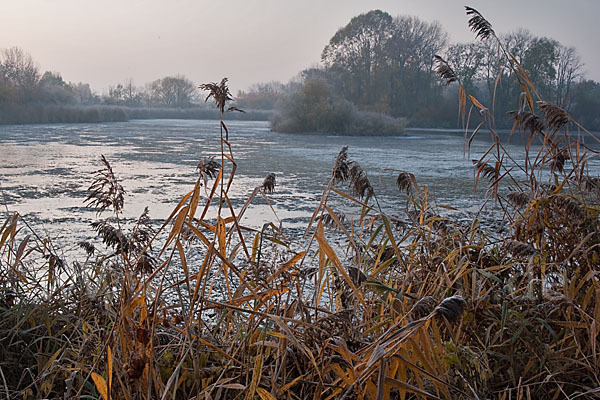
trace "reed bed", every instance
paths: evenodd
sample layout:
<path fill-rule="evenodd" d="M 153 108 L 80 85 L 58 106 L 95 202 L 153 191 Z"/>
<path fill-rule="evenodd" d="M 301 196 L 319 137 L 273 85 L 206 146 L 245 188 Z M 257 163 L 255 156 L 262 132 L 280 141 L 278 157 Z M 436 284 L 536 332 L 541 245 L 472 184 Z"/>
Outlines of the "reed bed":
<path fill-rule="evenodd" d="M 450 220 L 412 173 L 398 170 L 398 209 L 392 214 L 381 209 L 367 172 L 351 158 L 351 149 L 343 148 L 333 163 L 331 177 L 302 237 L 287 237 L 282 227 L 267 223 L 259 231 L 239 224 L 247 207 L 259 196 L 270 206 L 269 196 L 278 186 L 272 173 L 252 192 L 241 209 L 235 209 L 229 196 L 237 168 L 227 125 L 222 120 L 231 99 L 226 80 L 201 86 L 215 102 L 221 119 L 219 137 L 221 157 L 198 162 L 198 179 L 160 227 L 153 227 L 146 212 L 133 224 L 122 219 L 125 191 L 108 159 L 102 157 L 85 203 L 99 212 L 93 228 L 104 246 L 80 243 L 88 258 L 67 264 L 49 238 L 38 236 L 17 213 L 8 213 L 0 229 L 0 392 L 4 398 L 201 399 L 526 399 L 600 398 L 598 366 L 600 307 L 600 180 L 585 173 L 592 152 L 583 141 L 592 137 L 562 109 L 540 100 L 522 68 L 498 42 L 500 56 L 509 61 L 524 89 L 520 109 L 515 112 L 515 131 L 526 131 L 526 160 L 518 164 L 505 150 L 485 106 L 460 87 L 459 104 L 467 126 L 479 119 L 466 144 L 486 126 L 494 140 L 488 152 L 474 163 L 476 184 L 487 186 L 487 205 L 501 210 L 508 228 L 498 233 L 481 226 L 477 217 L 467 226 Z M 467 7 L 471 27 L 481 40 L 497 40 L 491 25 L 478 11 Z M 439 75 L 450 84 L 461 84 L 450 65 L 438 57 Z M 331 207 L 340 202 L 355 212 L 342 214 Z M 171 273 L 183 277 L 173 282 Z"/>

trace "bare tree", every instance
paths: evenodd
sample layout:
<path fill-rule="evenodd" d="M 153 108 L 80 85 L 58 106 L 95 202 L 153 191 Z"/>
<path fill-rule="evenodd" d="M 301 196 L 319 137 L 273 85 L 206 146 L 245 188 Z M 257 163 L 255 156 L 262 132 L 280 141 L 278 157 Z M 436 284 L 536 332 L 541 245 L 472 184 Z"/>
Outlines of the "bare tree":
<path fill-rule="evenodd" d="M 133 78 L 128 78 L 130 79 L 125 80 L 123 87 L 123 98 L 126 104 L 130 106 L 137 105 L 140 101 L 140 95 L 134 83 Z"/>
<path fill-rule="evenodd" d="M 163 102 L 166 106 L 182 108 L 190 104 L 196 89 L 194 83 L 182 75 L 178 75 L 173 77 L 165 77 L 160 80 L 159 91 Z"/>
<path fill-rule="evenodd" d="M 430 71 L 433 65 L 434 55 L 440 53 L 443 48 L 447 45 L 448 39 L 448 35 L 437 21 L 430 23 L 413 16 L 399 16 L 394 19 L 392 35 L 387 42 L 386 52 L 393 67 L 400 68 L 407 68 L 416 69 L 424 71 Z"/>
<path fill-rule="evenodd" d="M 20 101 L 28 101 L 32 99 L 36 88 L 40 79 L 40 74 L 39 69 L 30 55 L 17 47 L 0 50 L 0 78 L 8 84 L 13 86 L 17 89 L 21 96 Z"/>
<path fill-rule="evenodd" d="M 556 102 L 558 106 L 565 108 L 569 108 L 572 98 L 572 90 L 577 83 L 583 78 L 583 64 L 580 57 L 576 52 L 575 47 L 567 47 L 563 45 L 560 45 L 557 50 L 556 65 Z"/>
<path fill-rule="evenodd" d="M 347 96 L 358 102 L 370 102 L 374 93 L 372 81 L 374 77 L 385 63 L 386 59 L 384 50 L 387 42 L 393 33 L 393 18 L 388 14 L 378 9 L 355 17 L 344 27 L 338 30 L 324 49 L 321 58 L 322 62 L 328 69 L 337 70 L 350 75 L 350 81 L 355 83 L 347 86 Z"/>

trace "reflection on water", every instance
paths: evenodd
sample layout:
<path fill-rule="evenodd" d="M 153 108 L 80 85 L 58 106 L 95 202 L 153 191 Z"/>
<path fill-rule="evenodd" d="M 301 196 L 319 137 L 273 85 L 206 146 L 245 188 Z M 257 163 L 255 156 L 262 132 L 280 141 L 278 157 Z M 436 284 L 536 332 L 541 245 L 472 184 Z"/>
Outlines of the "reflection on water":
<path fill-rule="evenodd" d="M 82 206 L 94 171 L 100 168 L 99 157 L 105 155 L 127 191 L 125 218 L 136 218 L 148 205 L 152 219 L 165 219 L 183 195 L 192 189 L 197 176 L 196 165 L 202 158 L 220 155 L 218 123 L 213 121 L 150 120 L 103 124 L 0 126 L 0 179 L 3 201 L 11 211 L 17 211 L 39 230 L 60 239 L 58 245 L 71 246 L 81 237 L 91 237 L 89 223 L 97 218 L 95 212 Z M 238 209 L 269 172 L 277 176 L 276 192 L 269 196 L 284 228 L 303 228 L 329 179 L 333 162 L 342 146 L 349 145 L 349 156 L 360 163 L 368 173 L 382 207 L 389 213 L 399 212 L 403 205 L 403 200 L 395 185 L 398 170 L 412 171 L 419 183 L 427 186 L 439 204 L 451 205 L 463 211 L 475 210 L 482 200 L 474 196 L 472 158 L 479 158 L 491 144 L 485 139 L 473 141 L 470 155 L 464 155 L 464 139 L 461 133 L 414 131 L 403 137 L 356 137 L 287 135 L 270 132 L 266 122 L 237 121 L 228 123 L 237 170 L 231 194 Z M 244 223 L 258 228 L 265 222 L 278 222 L 269 207 L 260 199 L 244 215 Z M 507 145 L 510 152 L 522 157 L 521 145 Z"/>

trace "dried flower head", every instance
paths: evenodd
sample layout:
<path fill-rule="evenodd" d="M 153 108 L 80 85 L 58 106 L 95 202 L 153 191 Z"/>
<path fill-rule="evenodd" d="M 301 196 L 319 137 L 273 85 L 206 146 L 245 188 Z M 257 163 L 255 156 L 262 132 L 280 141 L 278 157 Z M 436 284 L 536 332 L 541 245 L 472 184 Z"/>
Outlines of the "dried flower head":
<path fill-rule="evenodd" d="M 578 200 L 570 196 L 562 195 L 553 195 L 552 200 L 553 206 L 558 209 L 561 214 L 567 216 L 571 223 L 577 223 L 585 219 L 586 215 L 586 211 L 585 209 Z"/>
<path fill-rule="evenodd" d="M 508 193 L 507 198 L 508 201 L 513 207 L 518 208 L 522 208 L 526 206 L 529 202 L 530 198 L 528 194 L 522 191 L 512 191 Z"/>
<path fill-rule="evenodd" d="M 119 252 L 122 251 L 126 253 L 129 251 L 129 244 L 127 239 L 121 230 L 113 226 L 107 221 L 96 221 L 91 224 L 92 228 L 97 232 L 98 237 L 100 237 L 105 245 L 114 249 Z"/>
<path fill-rule="evenodd" d="M 498 176 L 496 169 L 492 166 L 486 161 L 480 160 L 472 160 L 477 172 L 477 175 L 481 175 L 481 174 L 487 178 L 492 182 L 496 180 Z"/>
<path fill-rule="evenodd" d="M 530 112 L 522 111 L 510 111 L 509 113 L 513 118 L 521 130 L 529 130 L 532 134 L 536 132 L 542 133 L 544 129 L 544 123 L 540 117 Z"/>
<path fill-rule="evenodd" d="M 88 256 L 92 256 L 96 250 L 94 245 L 88 241 L 80 241 L 78 244 L 80 248 L 84 250 Z"/>
<path fill-rule="evenodd" d="M 146 206 L 143 212 L 138 219 L 132 231 L 128 240 L 128 248 L 132 251 L 137 253 L 141 251 L 146 248 L 149 244 L 155 232 L 151 225 L 151 221 L 149 215 L 149 210 Z"/>
<path fill-rule="evenodd" d="M 348 146 L 344 146 L 339 153 L 336 158 L 333 168 L 332 176 L 334 180 L 334 183 L 339 183 L 344 182 L 348 179 L 349 175 L 349 169 L 350 169 L 349 165 L 348 154 L 347 155 Z"/>
<path fill-rule="evenodd" d="M 121 212 L 123 208 L 125 191 L 118 180 L 105 156 L 101 154 L 101 161 L 105 166 L 95 172 L 95 179 L 88 189 L 89 194 L 84 202 L 90 207 L 96 208 L 99 214 L 106 209 L 112 207 L 115 213 Z"/>
<path fill-rule="evenodd" d="M 472 31 L 475 32 L 477 39 L 485 40 L 491 36 L 495 36 L 495 33 L 493 29 L 491 24 L 475 9 L 471 7 L 465 6 L 466 13 L 470 18 L 468 24 Z"/>
<path fill-rule="evenodd" d="M 220 111 L 221 113 L 225 112 L 225 107 L 227 102 L 233 100 L 227 84 L 228 78 L 223 78 L 220 83 L 213 83 L 202 84 L 198 87 L 202 90 L 207 90 L 209 93 L 205 99 L 205 103 L 212 97 L 215 101 L 216 106 Z"/>
<path fill-rule="evenodd" d="M 455 72 L 443 58 L 438 55 L 434 55 L 434 58 L 437 65 L 435 69 L 437 74 L 445 81 L 446 87 L 451 83 L 460 80 Z"/>
<path fill-rule="evenodd" d="M 350 182 L 350 189 L 353 194 L 360 197 L 370 196 L 373 194 L 373 190 L 372 186 L 369 181 L 366 173 L 358 163 L 354 162 L 353 161 L 349 172 Z"/>
<path fill-rule="evenodd" d="M 422 298 L 418 301 L 414 305 L 409 312 L 409 315 L 412 320 L 416 320 L 425 317 L 431 313 L 435 308 L 438 302 L 431 296 L 427 296 Z"/>
<path fill-rule="evenodd" d="M 398 176 L 396 181 L 399 191 L 404 191 L 408 194 L 412 193 L 415 188 L 416 188 L 417 184 L 415 176 L 411 173 L 403 171 L 401 171 Z"/>
<path fill-rule="evenodd" d="M 138 272 L 147 273 L 151 273 L 154 269 L 157 261 L 146 252 L 143 252 L 138 259 L 136 264 L 136 268 Z"/>
<path fill-rule="evenodd" d="M 457 322 L 460 318 L 466 307 L 466 301 L 462 297 L 458 295 L 454 295 L 454 296 L 444 299 L 435 309 L 436 314 L 444 317 L 450 322 Z"/>
<path fill-rule="evenodd" d="M 358 163 L 348 159 L 348 155 L 347 153 L 348 147 L 344 146 L 336 158 L 333 168 L 332 175 L 334 183 L 341 183 L 350 180 L 350 189 L 353 194 L 360 197 L 371 196 L 373 193 L 373 189 L 368 178 L 366 173 Z"/>
<path fill-rule="evenodd" d="M 220 163 L 216 162 L 211 156 L 210 158 L 206 158 L 200 161 L 197 166 L 201 180 L 202 178 L 206 186 L 208 179 L 212 179 L 216 177 L 221 168 Z"/>
<path fill-rule="evenodd" d="M 570 117 L 568 113 L 557 105 L 550 102 L 538 101 L 539 110 L 543 113 L 548 126 L 549 127 L 555 129 L 560 129 L 570 121 Z"/>
<path fill-rule="evenodd" d="M 333 217 L 328 213 L 323 215 L 320 219 L 323 224 L 323 226 L 329 229 L 336 230 L 340 230 L 340 228 Z M 344 224 L 346 221 L 346 215 L 343 213 L 334 213 L 336 217 L 340 224 Z"/>
<path fill-rule="evenodd" d="M 567 159 L 566 154 L 565 156 L 566 151 L 565 150 L 567 149 L 562 149 L 564 150 L 556 151 L 551 160 L 550 167 L 551 171 L 553 172 L 557 171 L 561 173 L 565 172 L 564 171 L 564 165 Z"/>

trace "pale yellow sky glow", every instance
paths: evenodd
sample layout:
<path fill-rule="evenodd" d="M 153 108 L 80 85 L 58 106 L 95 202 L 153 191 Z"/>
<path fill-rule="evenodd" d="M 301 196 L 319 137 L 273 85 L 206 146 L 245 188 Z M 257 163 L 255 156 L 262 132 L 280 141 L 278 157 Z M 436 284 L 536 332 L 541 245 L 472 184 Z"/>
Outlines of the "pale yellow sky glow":
<path fill-rule="evenodd" d="M 600 56 L 598 48 L 600 1 L 594 0 L 512 0 L 494 1 L 474 0 L 470 2 L 451 0 L 374 0 L 368 1 L 346 0 L 231 0 L 227 1 L 183 0 L 0 0 L 0 48 L 19 46 L 32 55 L 43 71 L 48 70 L 60 72 L 65 80 L 88 83 L 100 93 L 110 86 L 131 77 L 138 86 L 167 75 L 183 74 L 197 83 L 220 80 L 224 76 L 229 77 L 233 90 L 243 89 L 254 83 L 272 80 L 286 81 L 305 68 L 318 64 L 321 51 L 338 28 L 345 25 L 353 16 L 378 8 L 393 15 L 415 15 L 427 21 L 438 20 L 448 32 L 453 42 L 471 41 L 473 37 L 468 28 L 463 6 L 467 4 L 478 9 L 491 22 L 498 33 L 507 33 L 521 27 L 527 28 L 537 35 L 551 37 L 566 45 L 575 46 L 582 58 L 588 78 L 600 80 Z"/>

